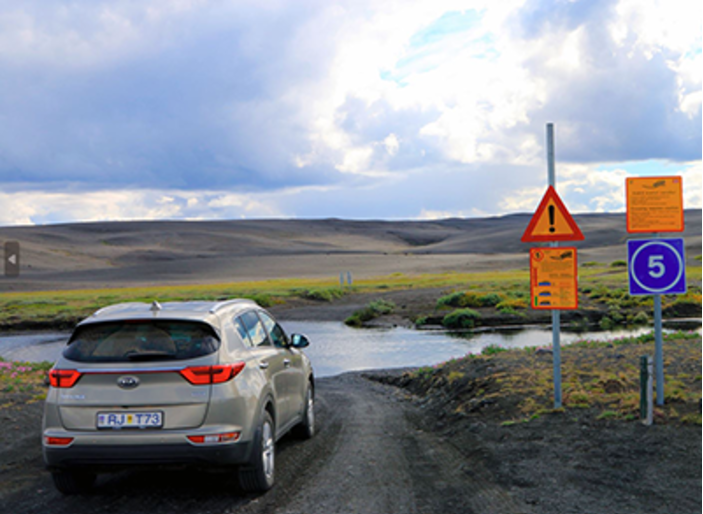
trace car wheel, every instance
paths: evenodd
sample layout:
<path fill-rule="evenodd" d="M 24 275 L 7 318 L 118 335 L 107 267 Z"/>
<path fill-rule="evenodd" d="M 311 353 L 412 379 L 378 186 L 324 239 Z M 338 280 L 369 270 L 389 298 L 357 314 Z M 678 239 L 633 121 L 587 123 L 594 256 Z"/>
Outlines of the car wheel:
<path fill-rule="evenodd" d="M 294 435 L 302 439 L 310 439 L 315 433 L 314 395 L 312 387 L 308 386 L 306 394 L 305 407 L 302 421 L 293 428 Z"/>
<path fill-rule="evenodd" d="M 273 486 L 275 478 L 275 445 L 274 424 L 271 415 L 265 411 L 260 425 L 256 432 L 254 440 L 252 457 L 249 465 L 240 469 L 239 474 L 240 484 L 243 490 L 253 492 L 263 492 L 268 490 Z"/>
<path fill-rule="evenodd" d="M 96 479 L 96 475 L 90 472 L 69 470 L 58 470 L 51 473 L 54 484 L 57 490 L 63 494 L 70 495 L 84 493 L 91 489 Z"/>

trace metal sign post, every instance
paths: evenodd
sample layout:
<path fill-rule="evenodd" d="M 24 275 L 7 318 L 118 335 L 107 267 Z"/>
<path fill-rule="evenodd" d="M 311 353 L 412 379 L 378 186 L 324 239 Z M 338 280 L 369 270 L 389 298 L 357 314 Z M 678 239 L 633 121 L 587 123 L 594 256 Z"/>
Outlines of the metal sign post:
<path fill-rule="evenodd" d="M 686 294 L 686 289 L 684 241 L 680 238 L 675 239 L 645 239 L 631 240 L 627 241 L 628 259 L 628 271 L 629 291 L 630 295 L 652 295 L 654 299 L 655 364 L 657 405 L 664 405 L 663 340 L 662 333 L 662 311 L 661 294 Z"/>
<path fill-rule="evenodd" d="M 656 384 L 656 401 L 657 405 L 664 405 L 664 380 L 663 357 L 662 313 L 661 294 L 654 294 L 654 322 L 655 344 L 655 362 Z"/>
<path fill-rule="evenodd" d="M 530 253 L 531 303 L 532 308 L 552 309 L 552 341 L 554 392 L 554 409 L 562 408 L 562 393 L 560 339 L 560 310 L 578 308 L 577 290 L 576 248 L 564 248 L 562 253 L 555 249 L 548 251 L 543 248 L 533 248 Z M 558 241 L 574 241 L 583 240 L 584 236 L 556 192 L 556 182 L 554 144 L 554 128 L 552 122 L 546 125 L 547 135 L 548 189 L 528 225 L 521 239 L 524 242 L 549 242 L 552 248 L 558 247 Z M 534 281 L 534 277 L 541 274 L 549 276 L 558 261 L 562 262 L 558 266 L 570 265 L 570 275 L 574 281 L 565 286 L 562 279 L 554 283 L 551 279 Z M 547 253 L 551 254 L 548 266 L 537 261 L 544 258 Z"/>
<path fill-rule="evenodd" d="M 554 395 L 554 409 L 562 408 L 561 360 L 560 347 L 560 311 L 552 309 L 552 339 L 553 361 Z M 554 138 L 553 123 L 548 123 L 546 128 L 547 132 L 548 181 L 549 186 L 556 188 L 555 167 Z M 550 243 L 550 247 L 557 247 L 559 243 L 556 240 Z"/>

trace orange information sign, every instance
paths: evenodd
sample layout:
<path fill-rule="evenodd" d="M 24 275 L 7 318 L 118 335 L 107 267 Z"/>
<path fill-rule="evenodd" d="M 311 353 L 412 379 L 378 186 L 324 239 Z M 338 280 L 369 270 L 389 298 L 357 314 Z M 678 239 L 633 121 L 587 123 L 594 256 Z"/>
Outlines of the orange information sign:
<path fill-rule="evenodd" d="M 530 248 L 530 279 L 531 305 L 533 309 L 544 310 L 573 310 L 578 308 L 577 271 L 577 252 L 575 247 L 543 247 L 543 248 Z"/>
<path fill-rule="evenodd" d="M 639 177 L 626 179 L 627 221 L 627 231 L 631 233 L 674 232 L 680 232 L 684 230 L 684 219 L 682 181 L 681 176 L 672 176 L 668 177 Z"/>
<path fill-rule="evenodd" d="M 553 186 L 549 186 L 536 211 L 522 236 L 521 241 L 528 242 L 565 241 L 583 240 L 584 236 L 576 223 L 557 193 Z"/>

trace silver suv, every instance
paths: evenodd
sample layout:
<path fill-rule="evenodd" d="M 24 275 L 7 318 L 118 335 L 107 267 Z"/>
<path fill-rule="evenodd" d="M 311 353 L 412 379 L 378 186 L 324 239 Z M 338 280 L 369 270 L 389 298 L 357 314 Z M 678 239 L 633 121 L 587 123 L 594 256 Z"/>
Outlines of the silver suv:
<path fill-rule="evenodd" d="M 232 300 L 223 302 L 127 303 L 106 307 L 79 323 L 50 374 L 51 385 L 46 399 L 43 426 L 43 454 L 57 489 L 66 495 L 85 491 L 93 485 L 97 472 L 127 467 L 155 464 L 236 466 L 244 491 L 267 491 L 274 483 L 275 441 L 291 430 L 304 439 L 314 436 L 314 370 L 301 349 L 310 344 L 304 335 L 293 334 L 290 339 L 270 314 L 250 300 Z"/>

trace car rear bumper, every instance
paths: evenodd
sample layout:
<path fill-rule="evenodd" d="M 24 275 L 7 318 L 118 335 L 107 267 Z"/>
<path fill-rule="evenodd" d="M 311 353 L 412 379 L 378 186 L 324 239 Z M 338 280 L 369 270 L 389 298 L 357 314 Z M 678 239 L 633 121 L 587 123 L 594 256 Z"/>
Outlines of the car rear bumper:
<path fill-rule="evenodd" d="M 247 442 L 234 442 L 230 443 L 196 446 L 188 443 L 178 444 L 98 445 L 73 445 L 69 447 L 43 447 L 44 459 L 48 469 L 84 467 L 96 469 L 106 469 L 151 466 L 187 465 L 198 466 L 227 466 L 246 463 L 250 460 L 251 444 Z"/>
<path fill-rule="evenodd" d="M 55 446 L 43 445 L 44 461 L 48 468 L 82 467 L 103 468 L 135 467 L 153 465 L 181 465 L 226 466 L 248 462 L 251 452 L 251 442 L 241 440 L 221 443 L 197 444 L 189 442 L 184 434 L 172 433 L 141 434 L 135 433 L 121 435 L 113 433 L 83 434 L 78 432 L 48 431 L 44 434 L 56 437 L 70 437 L 75 440 L 68 446 Z M 229 430 L 219 430 L 224 433 Z"/>

